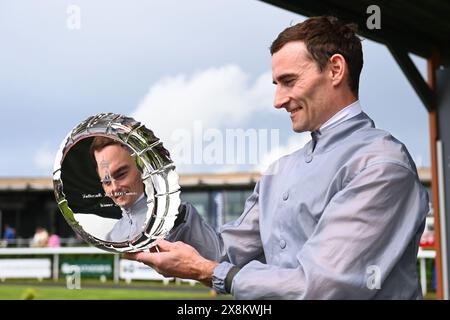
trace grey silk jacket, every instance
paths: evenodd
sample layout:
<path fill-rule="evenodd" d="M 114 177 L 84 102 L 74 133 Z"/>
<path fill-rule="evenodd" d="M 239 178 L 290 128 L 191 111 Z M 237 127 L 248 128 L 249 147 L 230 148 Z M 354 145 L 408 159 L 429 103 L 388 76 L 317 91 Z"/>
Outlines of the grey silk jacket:
<path fill-rule="evenodd" d="M 428 196 L 418 177 L 415 166 L 405 146 L 388 133 L 375 128 L 372 120 L 364 113 L 320 131 L 312 133 L 312 140 L 301 149 L 278 160 L 256 185 L 253 193 L 246 201 L 244 212 L 237 220 L 222 227 L 219 233 L 205 223 L 192 205 L 187 205 L 186 222 L 174 229 L 168 240 L 179 240 L 194 246 L 204 257 L 221 262 L 214 271 L 213 286 L 220 292 L 224 292 L 224 280 L 232 265 L 242 268 L 233 279 L 231 292 L 236 299 L 418 299 L 422 297 L 416 270 L 416 260 L 419 241 L 429 207 Z"/>
<path fill-rule="evenodd" d="M 119 242 L 123 242 L 131 240 L 137 236 L 142 232 L 144 228 L 148 210 L 147 203 L 147 197 L 143 195 L 128 209 L 121 208 L 122 212 L 122 218 L 115 224 L 113 228 L 106 236 L 107 241 Z"/>

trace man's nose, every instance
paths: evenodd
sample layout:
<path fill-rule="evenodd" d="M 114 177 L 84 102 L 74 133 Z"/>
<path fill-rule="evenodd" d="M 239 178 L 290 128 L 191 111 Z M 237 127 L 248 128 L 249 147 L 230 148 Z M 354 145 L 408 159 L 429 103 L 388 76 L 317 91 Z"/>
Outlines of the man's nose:
<path fill-rule="evenodd" d="M 120 188 L 119 184 L 114 180 L 112 180 L 110 186 L 110 191 L 114 197 L 115 195 L 116 197 L 116 193 L 119 192 Z"/>
<path fill-rule="evenodd" d="M 278 87 L 277 87 L 274 100 L 274 107 L 278 109 L 285 107 L 289 101 L 289 97 L 283 92 L 283 90 Z"/>

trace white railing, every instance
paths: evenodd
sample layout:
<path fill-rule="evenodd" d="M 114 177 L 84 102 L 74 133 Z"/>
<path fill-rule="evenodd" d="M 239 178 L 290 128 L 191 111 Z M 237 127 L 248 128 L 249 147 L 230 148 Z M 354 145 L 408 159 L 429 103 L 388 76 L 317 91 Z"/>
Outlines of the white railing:
<path fill-rule="evenodd" d="M 95 247 L 61 247 L 57 248 L 0 248 L 0 256 L 5 255 L 16 255 L 20 256 L 25 255 L 53 255 L 53 263 L 52 267 L 53 273 L 53 278 L 56 282 L 59 277 L 59 255 L 64 254 L 105 254 L 114 255 L 113 272 L 113 276 L 114 282 L 119 282 L 119 261 L 120 255 L 101 250 Z"/>
<path fill-rule="evenodd" d="M 53 279 L 56 281 L 59 277 L 59 255 L 66 254 L 101 254 L 114 255 L 113 270 L 113 278 L 115 283 L 119 282 L 119 276 L 120 254 L 116 254 L 104 251 L 94 247 L 62 247 L 58 248 L 0 248 L 0 256 L 11 255 L 53 255 L 53 263 L 52 267 L 53 273 Z M 428 292 L 427 284 L 426 263 L 426 259 L 435 259 L 436 254 L 434 250 L 424 250 L 419 247 L 418 257 L 420 269 L 420 280 L 423 296 Z"/>
<path fill-rule="evenodd" d="M 13 248 L 24 247 L 31 247 L 32 242 L 33 238 L 15 238 L 13 239 L 0 239 L 0 248 L 13 247 Z M 84 246 L 82 245 L 86 243 L 84 241 L 73 237 L 69 237 L 71 238 L 60 238 L 60 245 L 63 246 L 68 246 L 72 247 L 77 246 Z"/>
<path fill-rule="evenodd" d="M 426 259 L 430 259 L 434 260 L 436 256 L 436 254 L 435 250 L 424 250 L 420 247 L 418 253 L 418 257 L 420 268 L 420 281 L 422 289 L 422 293 L 424 296 L 428 293 L 427 287 L 427 283 L 426 264 Z"/>
<path fill-rule="evenodd" d="M 52 271 L 53 280 L 57 281 L 59 278 L 59 256 L 66 254 L 77 254 L 81 255 L 86 254 L 94 254 L 113 255 L 113 282 L 118 283 L 121 275 L 120 264 L 120 254 L 116 253 L 113 253 L 101 250 L 95 247 L 60 247 L 56 248 L 0 248 L 0 260 L 2 256 L 16 256 L 39 255 L 53 256 Z M 138 275 L 135 279 L 147 279 L 162 280 L 166 285 L 167 279 L 158 274 L 152 269 L 148 267 L 147 273 L 141 275 L 142 278 Z M 181 282 L 187 282 L 193 286 L 197 281 L 189 279 L 175 279 L 177 284 Z M 151 270 L 156 275 L 152 276 L 150 273 Z M 131 281 L 131 278 L 126 278 L 127 282 Z M 126 261 L 132 264 L 132 261 Z"/>

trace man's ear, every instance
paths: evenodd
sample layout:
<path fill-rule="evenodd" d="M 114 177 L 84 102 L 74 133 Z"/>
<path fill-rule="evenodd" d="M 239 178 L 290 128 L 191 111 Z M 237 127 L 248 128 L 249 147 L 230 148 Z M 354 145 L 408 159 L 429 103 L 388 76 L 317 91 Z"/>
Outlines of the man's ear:
<path fill-rule="evenodd" d="M 347 76 L 348 71 L 347 70 L 348 66 L 346 62 L 344 57 L 340 54 L 335 54 L 330 57 L 329 62 L 329 72 L 331 79 L 332 82 L 334 86 L 337 86 L 341 84 Z"/>

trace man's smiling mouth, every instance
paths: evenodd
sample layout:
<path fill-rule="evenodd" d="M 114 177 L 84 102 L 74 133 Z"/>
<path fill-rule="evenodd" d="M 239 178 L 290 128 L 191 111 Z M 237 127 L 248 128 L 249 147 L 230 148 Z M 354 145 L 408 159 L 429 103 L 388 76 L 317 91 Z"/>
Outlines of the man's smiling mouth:
<path fill-rule="evenodd" d="M 290 111 L 289 112 L 292 117 L 295 113 L 296 113 L 302 109 L 303 109 L 302 107 L 298 107 L 294 109 L 293 109 Z"/>

